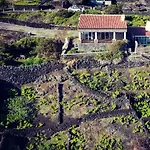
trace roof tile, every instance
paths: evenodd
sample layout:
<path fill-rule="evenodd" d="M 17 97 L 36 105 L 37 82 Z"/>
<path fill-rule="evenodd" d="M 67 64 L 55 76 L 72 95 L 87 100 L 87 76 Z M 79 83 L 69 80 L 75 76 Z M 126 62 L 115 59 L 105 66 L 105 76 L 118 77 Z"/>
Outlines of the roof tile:
<path fill-rule="evenodd" d="M 123 29 L 127 28 L 127 26 L 126 21 L 122 21 L 121 17 L 123 16 L 119 15 L 96 15 L 86 14 L 82 14 L 80 17 L 79 23 L 78 25 L 78 29 L 120 29 L 124 28 Z"/>

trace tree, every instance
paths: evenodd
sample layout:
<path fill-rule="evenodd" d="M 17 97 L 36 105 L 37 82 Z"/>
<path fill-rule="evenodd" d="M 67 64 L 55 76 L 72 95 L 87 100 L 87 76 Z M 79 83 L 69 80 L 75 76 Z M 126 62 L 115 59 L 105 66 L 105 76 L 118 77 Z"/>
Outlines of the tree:
<path fill-rule="evenodd" d="M 103 10 L 104 14 L 122 14 L 123 13 L 122 10 L 122 5 L 112 5 L 105 7 Z"/>

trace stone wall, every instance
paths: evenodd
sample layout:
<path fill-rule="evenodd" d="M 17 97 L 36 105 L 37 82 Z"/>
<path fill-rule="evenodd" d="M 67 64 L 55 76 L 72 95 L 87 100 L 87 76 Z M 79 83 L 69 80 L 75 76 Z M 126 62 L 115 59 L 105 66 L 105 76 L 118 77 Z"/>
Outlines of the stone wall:
<path fill-rule="evenodd" d="M 78 46 L 80 51 L 96 51 L 103 50 L 110 44 L 108 43 L 79 43 Z"/>
<path fill-rule="evenodd" d="M 50 62 L 48 63 L 39 65 L 35 65 L 30 67 L 22 67 L 6 66 L 0 66 L 0 79 L 14 84 L 19 86 L 25 84 L 30 83 L 34 81 L 39 77 L 53 71 L 57 70 L 61 70 L 64 66 L 62 63 L 56 62 Z"/>
<path fill-rule="evenodd" d="M 81 58 L 77 60 L 77 61 L 73 63 L 72 68 L 75 69 L 90 68 L 88 69 L 93 68 L 97 68 L 107 66 L 109 66 L 109 69 L 124 68 L 132 68 L 137 67 L 146 66 L 150 64 L 150 61 L 140 62 L 136 62 L 126 61 L 126 60 L 117 64 L 114 64 L 110 62 L 106 61 L 99 61 L 91 57 L 84 57 L 86 58 Z"/>

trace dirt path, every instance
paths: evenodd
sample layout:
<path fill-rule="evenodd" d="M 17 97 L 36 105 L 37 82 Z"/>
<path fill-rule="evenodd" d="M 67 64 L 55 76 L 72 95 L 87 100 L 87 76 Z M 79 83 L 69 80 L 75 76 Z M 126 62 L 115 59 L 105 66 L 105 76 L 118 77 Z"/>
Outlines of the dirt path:
<path fill-rule="evenodd" d="M 67 31 L 63 30 L 51 29 L 38 28 L 34 28 L 25 26 L 15 25 L 13 24 L 0 22 L 0 29 L 11 30 L 16 31 L 27 32 L 27 33 L 31 32 L 32 34 L 36 34 L 36 36 L 45 37 L 54 37 L 69 36 L 78 36 L 78 34 L 77 30 L 73 31 L 74 30 L 65 30 Z"/>

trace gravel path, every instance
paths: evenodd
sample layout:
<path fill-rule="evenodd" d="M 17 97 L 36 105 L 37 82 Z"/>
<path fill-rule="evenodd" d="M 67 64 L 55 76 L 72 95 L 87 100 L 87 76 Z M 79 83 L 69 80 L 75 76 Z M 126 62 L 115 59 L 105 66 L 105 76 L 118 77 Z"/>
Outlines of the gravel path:
<path fill-rule="evenodd" d="M 32 34 L 36 34 L 36 36 L 45 37 L 60 37 L 65 35 L 66 34 L 68 36 L 78 36 L 78 32 L 76 29 L 75 31 L 71 30 L 65 30 L 67 31 L 63 30 L 51 29 L 38 28 L 34 28 L 25 26 L 15 25 L 13 24 L 0 22 L 0 29 L 11 30 L 15 31 L 19 31 L 28 33 L 31 32 Z"/>

